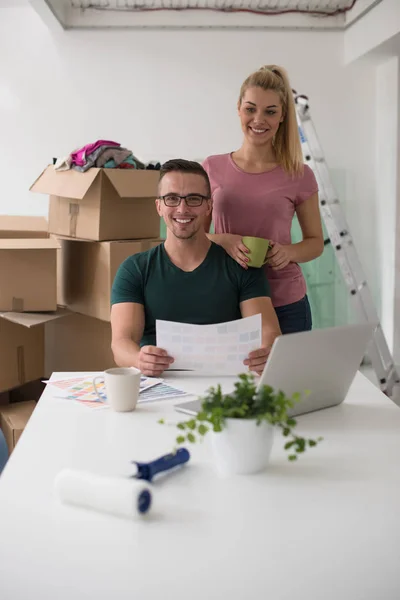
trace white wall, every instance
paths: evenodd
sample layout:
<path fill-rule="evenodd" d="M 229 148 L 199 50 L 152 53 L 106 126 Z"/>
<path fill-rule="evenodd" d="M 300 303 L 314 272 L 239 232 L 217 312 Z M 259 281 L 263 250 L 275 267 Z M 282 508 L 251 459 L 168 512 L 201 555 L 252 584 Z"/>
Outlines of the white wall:
<path fill-rule="evenodd" d="M 397 235 L 396 231 L 398 170 L 398 144 L 400 123 L 399 112 L 399 57 L 393 57 L 380 64 L 377 68 L 376 86 L 377 90 L 377 114 L 376 129 L 377 133 L 376 154 L 377 186 L 377 231 L 378 253 L 382 263 L 380 274 L 382 326 L 388 337 L 391 348 L 393 350 L 393 337 L 395 318 L 395 264 Z"/>
<path fill-rule="evenodd" d="M 241 134 L 236 114 L 236 101 L 241 82 L 250 71 L 267 62 L 275 62 L 287 66 L 296 89 L 310 95 L 320 135 L 333 167 L 344 168 L 341 143 L 337 138 L 337 124 L 326 116 L 329 106 L 343 105 L 342 33 L 325 32 L 312 34 L 306 32 L 230 31 L 182 31 L 62 32 L 55 36 L 49 33 L 34 11 L 29 7 L 0 10 L 0 54 L 8 59 L 0 61 L 1 180 L 0 213 L 46 214 L 46 203 L 26 190 L 52 157 L 68 152 L 77 146 L 99 138 L 115 139 L 130 148 L 142 159 L 164 159 L 179 155 L 194 158 L 235 148 L 240 144 Z"/>
<path fill-rule="evenodd" d="M 344 204 L 349 227 L 377 307 L 380 311 L 379 263 L 378 242 L 376 235 L 377 204 L 376 197 L 376 150 L 376 99 L 375 66 L 369 60 L 345 67 L 346 80 L 342 89 L 345 104 L 330 108 L 332 126 L 336 127 L 338 141 L 342 150 L 342 164 L 345 171 L 345 193 Z"/>
<path fill-rule="evenodd" d="M 375 51 L 380 45 L 385 43 L 399 33 L 400 29 L 400 9 L 399 0 L 381 0 L 375 7 L 358 21 L 353 24 L 346 33 L 344 41 L 345 63 L 349 64 L 355 60 Z"/>
<path fill-rule="evenodd" d="M 366 235 L 372 235 L 371 245 L 376 253 L 374 258 L 375 288 L 378 308 L 385 335 L 396 362 L 400 365 L 400 271 L 399 267 L 400 247 L 399 239 L 400 227 L 400 118 L 399 94 L 400 78 L 399 70 L 400 48 L 400 5 L 398 0 L 382 0 L 377 6 L 347 30 L 344 37 L 344 57 L 349 69 L 359 70 L 365 62 L 371 66 L 371 81 L 375 87 L 376 102 L 369 121 L 362 119 L 367 132 L 375 130 L 371 135 L 371 142 L 375 148 L 374 160 L 372 166 L 374 173 L 373 196 L 374 216 L 375 222 L 372 229 L 367 226 Z M 362 170 L 353 170 L 358 186 L 362 186 Z M 365 109 L 369 102 L 368 98 L 364 97 L 360 99 L 360 109 Z M 362 199 L 361 194 L 356 194 L 356 201 L 361 207 Z M 372 206 L 368 201 L 368 207 Z"/>
<path fill-rule="evenodd" d="M 345 205 L 356 242 L 374 290 L 377 279 L 376 264 L 377 247 L 374 239 L 375 207 L 374 148 L 375 88 L 373 67 L 368 61 L 345 68 L 343 61 L 343 32 L 233 30 L 157 31 L 89 31 L 49 32 L 32 8 L 27 7 L 0 9 L 0 126 L 1 175 L 0 213 L 46 215 L 47 199 L 29 192 L 28 188 L 52 157 L 67 153 L 76 147 L 99 138 L 114 139 L 129 147 L 143 160 L 164 159 L 173 157 L 202 158 L 209 154 L 232 150 L 241 143 L 241 134 L 236 113 L 236 101 L 241 82 L 252 70 L 265 63 L 283 64 L 288 69 L 294 88 L 310 97 L 313 117 L 322 146 Z"/>

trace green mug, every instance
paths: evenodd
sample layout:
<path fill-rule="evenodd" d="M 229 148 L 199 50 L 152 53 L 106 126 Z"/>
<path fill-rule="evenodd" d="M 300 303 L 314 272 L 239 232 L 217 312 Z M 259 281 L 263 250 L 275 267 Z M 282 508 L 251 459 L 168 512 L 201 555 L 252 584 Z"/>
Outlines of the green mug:
<path fill-rule="evenodd" d="M 267 260 L 266 255 L 268 251 L 270 244 L 269 240 L 267 239 L 249 236 L 244 236 L 242 239 L 243 244 L 251 251 L 247 255 L 249 259 L 247 265 L 251 267 L 259 268 L 266 264 Z"/>

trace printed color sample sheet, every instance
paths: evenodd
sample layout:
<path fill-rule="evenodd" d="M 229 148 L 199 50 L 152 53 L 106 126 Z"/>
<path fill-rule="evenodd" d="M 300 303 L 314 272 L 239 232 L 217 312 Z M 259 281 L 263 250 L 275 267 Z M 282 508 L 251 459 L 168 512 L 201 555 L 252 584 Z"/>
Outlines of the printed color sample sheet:
<path fill-rule="evenodd" d="M 212 325 L 194 325 L 176 322 L 156 320 L 156 332 L 157 346 L 164 349 L 175 359 L 170 369 L 177 370 L 189 370 L 205 374 L 236 375 L 247 370 L 243 362 L 250 352 L 261 347 L 261 314 L 233 321 Z"/>
<path fill-rule="evenodd" d="M 73 400 L 90 408 L 108 408 L 104 381 L 98 381 L 97 388 L 102 399 L 99 399 L 94 389 L 92 377 L 80 377 L 76 378 L 48 381 L 50 385 L 54 386 L 60 390 L 60 395 L 57 397 L 67 400 Z M 163 379 L 151 378 L 141 376 L 140 393 L 138 403 L 150 402 L 178 397 L 187 396 L 187 393 L 163 383 Z"/>
<path fill-rule="evenodd" d="M 60 397 L 70 400 L 75 400 L 91 408 L 99 408 L 105 406 L 106 400 L 106 390 L 104 380 L 98 380 L 97 385 L 97 389 L 102 399 L 101 401 L 94 390 L 93 381 L 93 377 L 81 377 L 62 380 L 57 380 L 51 381 L 48 383 L 60 389 Z M 161 379 L 149 378 L 141 375 L 140 394 L 145 391 L 160 384 L 162 381 Z"/>

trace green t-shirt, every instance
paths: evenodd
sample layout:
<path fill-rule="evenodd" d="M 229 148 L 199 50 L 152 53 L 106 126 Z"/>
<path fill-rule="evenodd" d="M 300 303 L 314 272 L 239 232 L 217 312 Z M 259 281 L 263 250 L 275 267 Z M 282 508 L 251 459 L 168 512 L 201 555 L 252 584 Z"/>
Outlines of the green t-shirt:
<path fill-rule="evenodd" d="M 241 318 L 240 303 L 253 298 L 270 296 L 269 285 L 263 269 L 250 268 L 246 270 L 230 257 L 221 246 L 212 243 L 204 261 L 193 272 L 185 272 L 171 262 L 162 244 L 152 249 L 128 257 L 119 267 L 112 287 L 111 304 L 129 302 L 143 304 L 145 311 L 145 325 L 144 332 L 140 345 L 156 345 L 155 319 L 195 324 L 214 324 Z"/>

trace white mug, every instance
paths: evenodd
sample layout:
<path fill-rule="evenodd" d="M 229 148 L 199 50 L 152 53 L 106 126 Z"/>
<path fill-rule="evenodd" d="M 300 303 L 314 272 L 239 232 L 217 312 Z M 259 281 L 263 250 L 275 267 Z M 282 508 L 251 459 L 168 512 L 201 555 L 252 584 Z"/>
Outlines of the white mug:
<path fill-rule="evenodd" d="M 104 380 L 105 384 L 107 398 L 107 402 L 112 409 L 118 412 L 126 412 L 133 411 L 136 407 L 139 395 L 140 388 L 141 374 L 140 370 L 130 366 L 130 368 L 111 368 L 104 371 L 104 375 L 96 376 L 93 380 L 94 389 L 100 400 L 104 401 L 104 397 L 101 397 L 97 389 L 96 383 L 101 380 Z"/>

